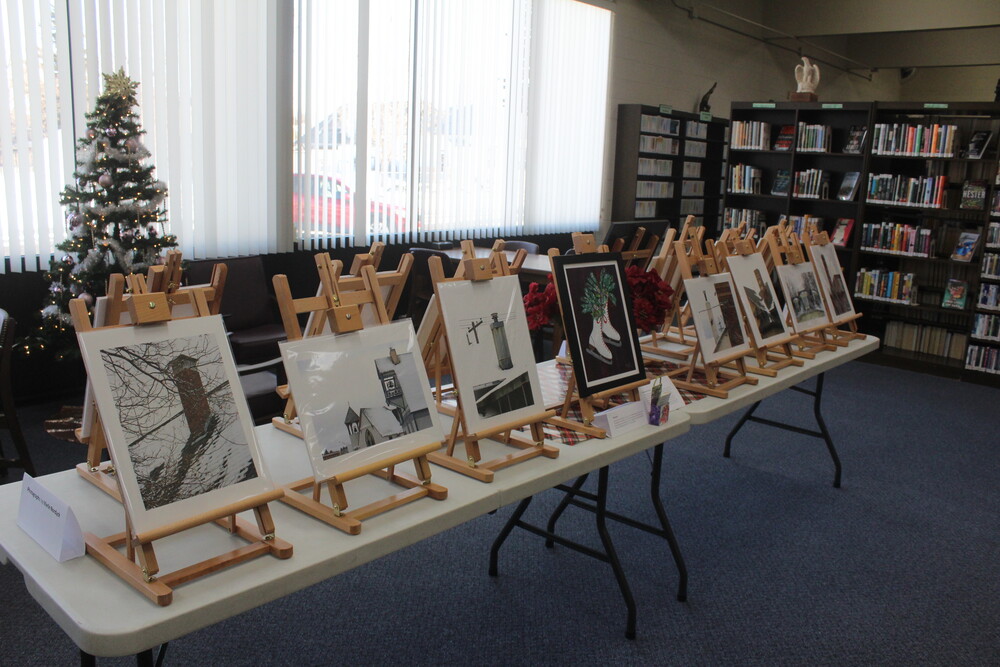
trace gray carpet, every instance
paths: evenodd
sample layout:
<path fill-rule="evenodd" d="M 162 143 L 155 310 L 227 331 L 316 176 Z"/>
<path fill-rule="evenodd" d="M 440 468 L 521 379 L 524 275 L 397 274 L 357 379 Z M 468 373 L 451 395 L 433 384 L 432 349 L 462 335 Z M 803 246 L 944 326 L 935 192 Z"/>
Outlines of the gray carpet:
<path fill-rule="evenodd" d="M 737 416 L 701 427 L 666 445 L 663 499 L 690 569 L 689 602 L 675 601 L 677 575 L 663 540 L 619 525 L 610 527 L 639 605 L 637 640 L 624 639 L 625 611 L 609 567 L 564 548 L 545 549 L 540 538 L 515 530 L 501 553 L 499 578 L 487 577 L 488 546 L 513 509 L 505 508 L 299 593 L 170 643 L 166 664 L 488 664 L 823 665 L 1000 664 L 1000 539 L 997 390 L 856 362 L 827 374 L 824 414 L 844 464 L 843 489 L 831 488 L 833 468 L 821 441 L 750 424 L 735 441 L 731 461 L 721 457 L 724 438 Z M 0 589 L 6 599 L 0 614 L 0 665 L 74 664 L 77 650 L 30 598 L 16 569 L 0 567 Z M 612 467 L 613 509 L 654 521 L 647 495 L 650 461 L 644 453 Z M 23 408 L 40 474 L 68 468 L 83 457 L 81 447 L 48 439 L 36 425 L 51 405 Z M 764 404 L 758 414 L 811 426 L 810 399 L 787 392 Z M 563 533 L 597 546 L 592 516 L 571 508 L 562 521 Z M 541 521 L 561 496 L 552 490 L 538 497 L 527 517 Z M 131 659 L 106 659 L 99 664 L 131 664 Z"/>

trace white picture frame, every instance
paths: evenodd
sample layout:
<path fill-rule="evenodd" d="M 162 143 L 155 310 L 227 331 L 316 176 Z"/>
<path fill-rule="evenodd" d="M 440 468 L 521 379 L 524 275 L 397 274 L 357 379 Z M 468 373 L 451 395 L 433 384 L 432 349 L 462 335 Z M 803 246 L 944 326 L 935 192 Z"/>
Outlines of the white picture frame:
<path fill-rule="evenodd" d="M 526 319 L 519 280 L 516 276 L 504 276 L 482 281 L 458 281 L 439 283 L 437 287 L 438 302 L 447 336 L 454 382 L 460 393 L 466 427 L 469 433 L 487 432 L 508 423 L 531 419 L 544 411 L 543 400 Z M 506 341 L 506 357 L 502 349 L 503 343 L 496 342 L 499 337 Z"/>
<path fill-rule="evenodd" d="M 701 277 L 685 279 L 684 283 L 701 352 L 706 364 L 725 358 L 730 358 L 739 353 L 750 351 L 749 342 L 737 301 L 735 287 L 729 272 Z"/>
<path fill-rule="evenodd" d="M 109 451 L 119 478 L 123 500 L 135 533 L 145 533 L 273 491 L 274 487 L 265 469 L 253 431 L 253 424 L 220 315 L 169 321 L 162 324 L 91 330 L 77 335 L 105 432 Z"/>
<path fill-rule="evenodd" d="M 402 453 L 444 438 L 411 320 L 400 320 L 350 333 L 313 336 L 279 345 L 313 471 L 317 480 L 322 481 L 369 464 L 391 459 Z"/>
<path fill-rule="evenodd" d="M 787 310 L 791 317 L 793 328 L 796 332 L 810 330 L 830 324 L 815 269 L 810 261 L 797 264 L 780 265 L 776 267 Z"/>
<path fill-rule="evenodd" d="M 762 347 L 788 340 L 790 336 L 783 317 L 775 289 L 761 254 L 754 253 L 747 255 L 735 255 L 728 258 L 729 269 L 740 301 L 747 316 L 746 320 L 754 340 Z"/>
<path fill-rule="evenodd" d="M 850 292 L 847 285 L 836 251 L 836 246 L 830 242 L 822 245 L 815 245 L 811 246 L 812 259 L 827 306 L 829 316 L 831 323 L 838 324 L 853 319 L 855 314 Z"/>

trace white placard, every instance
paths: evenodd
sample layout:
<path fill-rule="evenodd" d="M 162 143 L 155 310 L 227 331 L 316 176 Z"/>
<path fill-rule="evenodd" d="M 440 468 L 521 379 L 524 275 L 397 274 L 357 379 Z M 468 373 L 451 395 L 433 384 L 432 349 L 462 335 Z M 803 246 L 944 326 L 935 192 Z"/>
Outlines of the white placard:
<path fill-rule="evenodd" d="M 620 435 L 646 423 L 645 411 L 641 402 L 628 402 L 595 414 L 593 424 L 606 431 L 609 437 Z"/>
<path fill-rule="evenodd" d="M 83 535 L 77 520 L 70 506 L 55 495 L 37 480 L 25 472 L 22 483 L 22 489 L 18 512 L 17 524 L 55 559 L 60 562 L 83 556 L 86 552 Z"/>

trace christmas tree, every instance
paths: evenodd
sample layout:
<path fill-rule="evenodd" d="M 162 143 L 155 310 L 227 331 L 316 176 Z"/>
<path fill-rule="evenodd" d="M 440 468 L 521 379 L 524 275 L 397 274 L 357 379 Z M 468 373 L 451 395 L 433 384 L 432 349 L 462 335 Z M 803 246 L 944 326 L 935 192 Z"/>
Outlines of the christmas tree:
<path fill-rule="evenodd" d="M 154 167 L 145 161 L 151 155 L 141 141 L 143 133 L 135 110 L 137 82 L 132 81 L 121 68 L 117 73 L 104 75 L 104 92 L 98 97 L 95 109 L 87 115 L 87 132 L 77 143 L 75 183 L 64 188 L 60 201 L 66 208 L 67 239 L 56 247 L 62 252 L 53 259 L 45 275 L 50 287 L 41 314 L 42 324 L 22 342 L 24 352 L 49 349 L 58 360 L 79 355 L 67 304 L 73 298 L 82 297 L 91 308 L 97 296 L 105 294 L 108 278 L 112 273 L 144 273 L 150 265 L 160 262 L 162 250 L 177 246 L 176 237 L 164 233 L 166 185 L 153 177 Z"/>

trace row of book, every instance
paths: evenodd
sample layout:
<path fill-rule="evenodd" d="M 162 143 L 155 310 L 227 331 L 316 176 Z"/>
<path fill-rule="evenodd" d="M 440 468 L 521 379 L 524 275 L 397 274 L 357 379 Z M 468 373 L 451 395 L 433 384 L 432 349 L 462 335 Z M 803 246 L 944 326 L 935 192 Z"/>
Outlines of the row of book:
<path fill-rule="evenodd" d="M 990 283 L 981 283 L 977 304 L 979 308 L 991 310 L 1000 310 L 1000 284 Z"/>
<path fill-rule="evenodd" d="M 796 150 L 800 152 L 829 152 L 832 134 L 831 127 L 827 125 L 814 124 L 810 124 L 799 122 L 796 145 Z"/>
<path fill-rule="evenodd" d="M 692 120 L 688 120 L 686 123 L 685 135 L 690 138 L 707 139 L 708 137 L 708 123 Z"/>
<path fill-rule="evenodd" d="M 638 174 L 644 176 L 657 176 L 668 177 L 672 176 L 672 171 L 673 161 L 650 158 L 639 158 L 638 163 Z"/>
<path fill-rule="evenodd" d="M 878 269 L 861 268 L 857 274 L 855 286 L 855 296 L 860 298 L 909 305 L 916 304 L 916 287 L 913 273 L 908 273 Z"/>
<path fill-rule="evenodd" d="M 728 187 L 730 193 L 745 194 L 751 194 L 760 193 L 761 188 L 760 181 L 762 172 L 760 168 L 744 164 L 736 164 L 731 167 Z"/>
<path fill-rule="evenodd" d="M 681 199 L 679 210 L 681 216 L 692 215 L 700 215 L 704 213 L 705 200 L 702 198 L 690 198 L 686 199 Z"/>
<path fill-rule="evenodd" d="M 734 120 L 731 125 L 730 138 L 730 144 L 732 149 L 755 150 L 768 150 L 770 146 L 770 124 L 762 121 L 742 121 Z"/>
<path fill-rule="evenodd" d="M 674 195 L 674 183 L 663 181 L 640 181 L 636 182 L 636 198 L 672 198 Z"/>
<path fill-rule="evenodd" d="M 878 155 L 934 157 L 953 157 L 958 134 L 958 126 L 941 124 L 922 125 L 903 123 L 875 123 L 873 135 L 873 154 Z"/>
<path fill-rule="evenodd" d="M 995 278 L 1000 279 L 1000 254 L 994 253 L 984 253 L 981 263 L 981 276 L 991 278 Z"/>
<path fill-rule="evenodd" d="M 704 196 L 705 192 L 705 181 L 699 180 L 684 180 L 682 183 L 682 188 L 681 197 L 687 197 Z"/>
<path fill-rule="evenodd" d="M 641 118 L 640 128 L 642 132 L 653 133 L 667 135 L 679 135 L 680 120 L 666 117 L 643 114 Z"/>
<path fill-rule="evenodd" d="M 887 323 L 883 340 L 884 346 L 912 352 L 920 353 L 961 360 L 966 351 L 967 335 L 936 326 L 907 323 L 893 320 Z"/>
<path fill-rule="evenodd" d="M 911 177 L 898 174 L 869 174 L 867 201 L 874 203 L 927 208 L 942 208 L 944 204 L 944 194 L 947 183 L 947 177 L 943 175 L 937 176 Z"/>
<path fill-rule="evenodd" d="M 1000 247 L 1000 222 L 992 221 L 988 224 L 986 243 L 987 247 Z"/>
<path fill-rule="evenodd" d="M 881 223 L 863 223 L 862 228 L 861 249 L 909 256 L 929 257 L 933 251 L 932 230 L 928 228 L 886 221 Z"/>
<path fill-rule="evenodd" d="M 758 230 L 758 239 L 768 226 L 766 215 L 763 211 L 752 209 L 746 209 L 726 208 L 723 217 L 723 229 L 734 228 L 738 227 L 743 222 L 747 223 L 747 226 Z"/>
<path fill-rule="evenodd" d="M 640 135 L 640 145 L 639 149 L 641 152 L 674 155 L 679 154 L 680 144 L 679 140 L 660 136 Z"/>
<path fill-rule="evenodd" d="M 993 341 L 1000 341 L 1000 315 L 984 313 L 976 313 L 973 319 L 972 328 L 970 334 L 973 339 L 977 339 Z"/>
<path fill-rule="evenodd" d="M 640 200 L 635 202 L 635 218 L 637 219 L 656 218 L 656 201 L 646 200 Z"/>
<path fill-rule="evenodd" d="M 989 373 L 1000 373 L 1000 348 L 976 345 L 969 345 L 966 353 L 965 364 L 966 369 Z"/>
<path fill-rule="evenodd" d="M 805 230 L 812 224 L 815 224 L 818 230 L 822 230 L 823 226 L 823 218 L 806 214 L 801 216 L 793 215 L 786 216 L 782 214 L 779 218 L 779 224 L 784 221 L 787 221 L 793 232 L 801 239 Z"/>
<path fill-rule="evenodd" d="M 792 190 L 793 197 L 819 199 L 822 195 L 825 199 L 828 192 L 822 192 L 825 183 L 827 191 L 829 188 L 829 176 L 821 169 L 811 168 L 809 169 L 795 172 Z"/>

